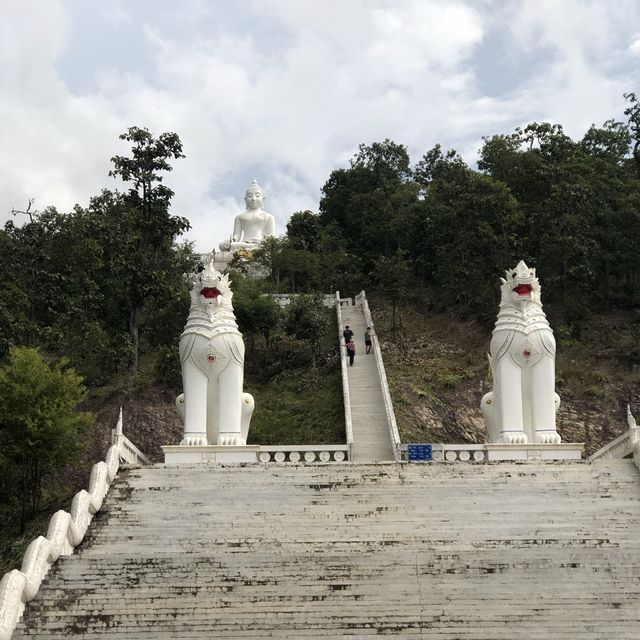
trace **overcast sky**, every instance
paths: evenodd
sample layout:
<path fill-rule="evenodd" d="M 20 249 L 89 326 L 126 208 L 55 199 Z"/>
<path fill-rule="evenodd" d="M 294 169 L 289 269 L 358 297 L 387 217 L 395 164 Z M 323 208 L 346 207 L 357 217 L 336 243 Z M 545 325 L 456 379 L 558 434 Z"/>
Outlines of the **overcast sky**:
<path fill-rule="evenodd" d="M 275 215 L 280 236 L 292 212 L 305 209 L 317 211 L 321 188 L 334 168 L 346 166 L 359 145 L 389 138 L 408 147 L 414 163 L 437 143 L 457 150 L 473 165 L 483 136 L 511 132 L 516 126 L 544 120 L 562 124 L 569 135 L 580 138 L 592 123 L 599 125 L 611 117 L 624 120 L 623 92 L 640 92 L 640 1 L 631 0 L 0 0 L 0 223 L 33 198 L 38 209 L 51 205 L 68 212 L 76 202 L 83 206 L 103 188 L 122 188 L 122 183 L 108 176 L 111 157 L 129 149 L 117 136 L 131 126 L 145 126 L 155 133 L 177 131 L 187 158 L 176 161 L 165 182 L 175 191 L 172 212 L 187 217 L 193 226 L 188 236 L 200 251 L 208 251 L 232 233 L 233 217 L 244 209 L 243 196 L 252 179 L 257 179 L 266 192 L 266 209 Z"/>

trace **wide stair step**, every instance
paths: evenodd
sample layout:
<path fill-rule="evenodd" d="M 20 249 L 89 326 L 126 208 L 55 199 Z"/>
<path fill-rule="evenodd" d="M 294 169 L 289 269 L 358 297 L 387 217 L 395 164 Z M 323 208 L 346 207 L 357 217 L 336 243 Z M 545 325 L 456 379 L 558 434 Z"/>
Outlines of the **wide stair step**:
<path fill-rule="evenodd" d="M 378 638 L 386 635 L 407 638 L 425 638 L 494 640 L 524 638 L 637 640 L 640 616 L 640 475 L 630 460 L 588 465 L 581 464 L 301 465 L 297 466 L 157 467 L 126 471 L 116 481 L 78 554 L 60 560 L 28 607 L 14 638 L 83 638 L 108 637 L 134 639 L 239 638 Z"/>

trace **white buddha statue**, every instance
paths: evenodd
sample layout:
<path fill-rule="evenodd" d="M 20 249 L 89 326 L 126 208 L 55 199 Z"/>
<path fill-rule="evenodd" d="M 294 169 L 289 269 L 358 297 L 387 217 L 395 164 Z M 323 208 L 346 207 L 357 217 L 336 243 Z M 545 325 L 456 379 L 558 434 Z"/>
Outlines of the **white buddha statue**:
<path fill-rule="evenodd" d="M 239 249 L 251 250 L 256 248 L 264 238 L 275 235 L 275 219 L 273 215 L 268 213 L 263 209 L 264 192 L 254 179 L 246 192 L 245 198 L 246 210 L 235 217 L 233 234 L 230 240 L 220 243 L 220 250 L 225 251 L 235 251 Z"/>

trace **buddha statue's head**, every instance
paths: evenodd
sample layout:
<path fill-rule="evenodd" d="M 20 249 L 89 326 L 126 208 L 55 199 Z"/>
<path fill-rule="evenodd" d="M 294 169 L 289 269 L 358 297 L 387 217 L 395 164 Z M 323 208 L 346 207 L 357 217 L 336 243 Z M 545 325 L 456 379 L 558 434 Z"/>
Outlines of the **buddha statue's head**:
<path fill-rule="evenodd" d="M 245 199 L 247 210 L 259 210 L 263 208 L 264 200 L 264 193 L 262 189 L 259 185 L 256 180 L 253 180 L 246 192 Z"/>

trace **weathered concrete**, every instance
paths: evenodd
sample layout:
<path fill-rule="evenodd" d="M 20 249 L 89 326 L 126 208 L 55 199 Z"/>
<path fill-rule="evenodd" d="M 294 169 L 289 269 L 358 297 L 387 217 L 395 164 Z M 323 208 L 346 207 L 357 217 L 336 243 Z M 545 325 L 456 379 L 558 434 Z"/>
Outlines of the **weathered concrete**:
<path fill-rule="evenodd" d="M 640 620 L 640 475 L 630 459 L 597 464 L 513 464 L 366 465 L 210 467 L 161 467 L 132 470 L 116 480 L 101 512 L 96 516 L 79 554 L 61 560 L 28 607 L 14 638 L 112 637 L 130 640 L 216 638 L 377 638 L 390 635 L 405 638 L 485 640 L 542 639 L 570 640 L 637 639 Z"/>

